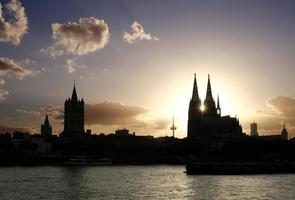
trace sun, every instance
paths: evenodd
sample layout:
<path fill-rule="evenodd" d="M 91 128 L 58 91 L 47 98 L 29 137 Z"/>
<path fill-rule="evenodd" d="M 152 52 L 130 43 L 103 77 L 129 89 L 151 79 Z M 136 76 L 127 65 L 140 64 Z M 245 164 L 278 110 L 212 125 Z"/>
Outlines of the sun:
<path fill-rule="evenodd" d="M 200 109 L 203 113 L 205 110 L 205 106 L 203 104 L 200 106 Z"/>

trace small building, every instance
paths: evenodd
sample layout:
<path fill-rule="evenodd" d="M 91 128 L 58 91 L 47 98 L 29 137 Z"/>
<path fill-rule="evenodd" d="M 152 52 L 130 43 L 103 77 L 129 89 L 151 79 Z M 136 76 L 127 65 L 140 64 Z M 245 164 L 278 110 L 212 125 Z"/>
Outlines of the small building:
<path fill-rule="evenodd" d="M 115 135 L 120 136 L 128 136 L 129 134 L 129 130 L 124 128 L 125 129 L 119 129 L 115 131 Z"/>
<path fill-rule="evenodd" d="M 276 135 L 268 135 L 260 136 L 264 139 L 267 140 L 288 140 L 288 132 L 284 124 L 282 131 L 280 131 L 282 132 Z"/>

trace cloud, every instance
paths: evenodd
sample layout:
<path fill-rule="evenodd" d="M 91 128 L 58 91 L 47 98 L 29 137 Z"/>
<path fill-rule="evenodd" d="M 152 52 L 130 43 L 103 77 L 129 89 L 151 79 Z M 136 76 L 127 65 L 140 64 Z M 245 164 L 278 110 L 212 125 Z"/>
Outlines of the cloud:
<path fill-rule="evenodd" d="M 86 104 L 85 109 L 85 120 L 87 124 L 92 125 L 90 124 L 112 125 L 119 125 L 131 123 L 134 123 L 139 115 L 144 113 L 148 111 L 147 109 L 137 106 L 132 106 L 124 105 L 123 103 L 111 101 L 105 101 L 105 102 L 93 104 Z"/>
<path fill-rule="evenodd" d="M 80 18 L 78 23 L 73 22 L 69 22 L 64 24 L 56 23 L 52 24 L 53 35 L 53 39 L 55 39 L 57 43 L 62 45 L 67 51 L 76 55 L 84 55 L 95 51 L 104 48 L 107 43 L 108 43 L 110 35 L 109 31 L 108 26 L 104 21 L 105 20 L 100 20 L 94 17 L 88 18 Z"/>
<path fill-rule="evenodd" d="M 29 132 L 30 130 L 26 128 L 12 127 L 10 126 L 0 125 L 0 133 L 7 133 L 7 132 L 9 133 L 13 133 L 15 131 L 25 132 Z"/>
<path fill-rule="evenodd" d="M 68 72 L 71 73 L 75 72 L 76 70 L 77 64 L 74 59 L 67 59 L 66 61 L 66 65 L 65 66 Z"/>
<path fill-rule="evenodd" d="M 15 45 L 19 45 L 22 39 L 24 34 L 27 33 L 28 27 L 28 20 L 25 11 L 24 7 L 22 7 L 21 3 L 17 0 L 11 0 L 8 4 L 4 5 L 7 10 L 7 14 L 12 14 L 13 18 L 14 19 L 8 20 L 8 21 L 4 19 L 4 16 L 1 3 L 0 4 L 0 42 L 10 42 Z"/>
<path fill-rule="evenodd" d="M 131 44 L 138 40 L 159 40 L 159 38 L 150 34 L 145 33 L 143 26 L 136 21 L 134 21 L 131 26 L 132 32 L 131 34 L 127 32 L 123 32 L 123 40 Z"/>
<path fill-rule="evenodd" d="M 268 108 L 267 110 L 260 110 L 256 111 L 252 116 L 251 114 L 251 119 L 244 119 L 242 123 L 248 125 L 243 128 L 249 131 L 250 122 L 252 124 L 254 120 L 257 122 L 259 135 L 280 134 L 281 131 L 284 124 L 286 124 L 289 134 L 289 136 L 294 136 L 295 132 L 295 99 L 289 97 L 283 96 L 276 96 L 266 100 L 266 104 Z"/>
<path fill-rule="evenodd" d="M 41 111 L 41 115 L 44 116 L 47 114 L 49 117 L 57 121 L 63 121 L 64 117 L 64 111 L 62 106 L 49 105 L 40 109 Z"/>
<path fill-rule="evenodd" d="M 115 130 L 121 128 L 127 128 L 133 131 L 138 132 L 142 134 L 157 134 L 163 131 L 167 131 L 170 123 L 170 119 L 162 119 L 150 114 L 149 110 L 139 106 L 126 105 L 120 102 L 110 101 L 101 102 L 92 104 L 85 104 L 85 123 L 89 128 L 93 129 L 93 132 L 100 133 L 102 132 L 107 133 L 113 132 Z M 54 105 L 48 105 L 48 106 L 37 109 L 22 108 L 13 110 L 17 112 L 17 116 L 25 118 L 26 120 L 31 119 L 35 121 L 38 120 L 38 125 L 41 118 L 42 123 L 46 114 L 49 116 L 50 123 L 52 124 L 54 129 L 60 131 L 64 128 L 62 126 L 64 119 L 64 107 L 61 105 L 58 106 Z"/>
<path fill-rule="evenodd" d="M 57 121 L 63 121 L 63 107 L 61 106 L 49 105 L 45 107 L 41 107 L 40 109 L 35 110 L 24 108 L 16 109 L 15 111 L 22 114 L 33 116 L 39 118 L 45 118 L 43 117 L 47 114 L 49 117 L 50 118 Z"/>
<path fill-rule="evenodd" d="M 4 85 L 6 83 L 4 79 L 0 79 L 0 85 Z"/>
<path fill-rule="evenodd" d="M 0 101 L 2 101 L 6 99 L 6 96 L 10 95 L 9 94 L 9 92 L 4 90 L 0 89 Z"/>
<path fill-rule="evenodd" d="M 274 114 L 275 115 L 279 117 L 284 121 L 289 124 L 293 127 L 295 127 L 295 99 L 293 99 L 289 97 L 281 96 L 276 96 L 278 97 L 274 97 L 267 100 L 267 104 L 272 110 Z"/>
<path fill-rule="evenodd" d="M 19 78 L 20 79 L 22 79 L 27 76 L 34 75 L 39 72 L 36 71 L 36 73 L 29 69 L 25 69 L 21 64 L 16 62 L 12 59 L 3 57 L 0 57 L 0 77 L 3 76 L 8 76 L 13 75 Z"/>
<path fill-rule="evenodd" d="M 50 57 L 50 58 L 57 59 L 57 58 L 62 56 L 64 54 L 64 50 L 58 48 L 57 45 L 52 45 L 54 46 L 51 46 L 47 48 L 43 48 L 39 50 L 40 53 Z"/>

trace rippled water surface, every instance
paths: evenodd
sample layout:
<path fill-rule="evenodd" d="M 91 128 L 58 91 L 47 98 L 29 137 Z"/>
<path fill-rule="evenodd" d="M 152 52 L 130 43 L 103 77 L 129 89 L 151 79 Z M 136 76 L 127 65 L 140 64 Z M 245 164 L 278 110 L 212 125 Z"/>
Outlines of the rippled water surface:
<path fill-rule="evenodd" d="M 0 200 L 27 199 L 48 199 L 52 200 L 63 199 L 69 200 L 90 199 L 295 199 L 295 175 L 260 175 L 238 176 L 189 176 L 185 174 L 183 166 L 114 166 L 110 167 L 80 167 L 76 168 L 62 167 L 14 167 L 0 168 Z"/>

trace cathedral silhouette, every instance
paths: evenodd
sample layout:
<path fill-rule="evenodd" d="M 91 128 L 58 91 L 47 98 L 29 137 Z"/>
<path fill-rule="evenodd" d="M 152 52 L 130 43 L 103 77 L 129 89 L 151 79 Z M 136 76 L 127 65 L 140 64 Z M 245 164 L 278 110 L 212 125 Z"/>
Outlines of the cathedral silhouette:
<path fill-rule="evenodd" d="M 64 129 L 60 136 L 64 137 L 81 136 L 87 134 L 85 133 L 84 124 L 84 102 L 83 97 L 80 101 L 78 98 L 75 86 L 75 83 L 72 94 L 72 97 L 67 99 L 65 102 L 64 107 Z"/>
<path fill-rule="evenodd" d="M 212 94 L 210 79 L 210 74 L 208 77 L 206 97 L 203 103 L 204 109 L 205 110 L 201 110 L 202 102 L 199 96 L 196 77 L 195 73 L 193 88 L 192 96 L 190 101 L 188 115 L 188 125 L 187 136 L 189 139 L 196 138 L 222 138 L 238 136 L 242 135 L 242 129 L 237 118 L 233 118 L 229 116 L 221 116 L 221 111 L 219 99 L 219 95 L 217 98 L 217 106 Z"/>

